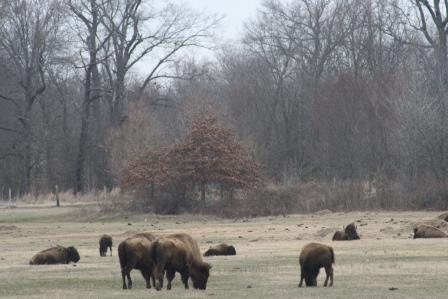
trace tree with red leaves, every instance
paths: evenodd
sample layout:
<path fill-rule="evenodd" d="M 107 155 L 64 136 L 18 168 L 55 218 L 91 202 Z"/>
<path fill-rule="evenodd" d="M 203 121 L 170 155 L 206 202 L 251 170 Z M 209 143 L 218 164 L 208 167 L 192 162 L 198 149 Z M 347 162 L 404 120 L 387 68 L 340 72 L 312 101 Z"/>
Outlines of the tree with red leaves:
<path fill-rule="evenodd" d="M 220 126 L 217 119 L 213 116 L 201 114 L 195 117 L 192 123 L 191 132 L 182 143 L 176 144 L 168 148 L 162 148 L 148 151 L 136 159 L 131 161 L 123 173 L 122 182 L 122 187 L 128 188 L 147 189 L 154 198 L 154 187 L 164 191 L 171 188 L 193 191 L 199 191 L 201 203 L 205 204 L 207 188 L 219 188 L 222 194 L 227 191 L 232 199 L 234 189 L 252 188 L 260 179 L 260 166 L 249 157 L 231 129 Z"/>

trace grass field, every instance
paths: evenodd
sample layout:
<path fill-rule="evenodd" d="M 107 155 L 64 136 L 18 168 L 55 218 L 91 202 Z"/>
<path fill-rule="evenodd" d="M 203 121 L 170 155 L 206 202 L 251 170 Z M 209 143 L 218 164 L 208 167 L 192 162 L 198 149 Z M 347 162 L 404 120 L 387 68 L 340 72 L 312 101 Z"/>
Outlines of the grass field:
<path fill-rule="evenodd" d="M 287 217 L 272 217 L 252 219 L 228 220 L 202 216 L 189 216 L 165 217 L 149 215 L 115 215 L 98 216 L 95 206 L 37 207 L 0 208 L 0 297 L 13 298 L 246 298 L 447 298 L 448 264 L 448 239 L 410 240 L 413 225 L 417 222 L 434 219 L 441 212 L 378 212 L 328 213 L 321 215 L 295 215 Z M 206 291 L 184 290 L 177 273 L 172 291 L 147 290 L 139 272 L 133 270 L 134 290 L 122 290 L 121 277 L 116 248 L 119 242 L 131 234 L 139 231 L 150 231 L 160 234 L 187 232 L 198 241 L 202 251 L 212 245 L 224 242 L 234 245 L 237 250 L 237 256 L 206 258 L 213 266 Z M 334 288 L 322 288 L 325 273 L 322 269 L 318 279 L 318 288 L 298 288 L 298 258 L 301 247 L 312 240 L 332 245 L 336 256 Z M 77 247 L 82 258 L 76 265 L 28 266 L 29 260 L 36 252 L 57 244 Z M 352 221 L 357 221 L 358 229 L 362 240 L 349 242 L 332 242 L 331 237 L 335 230 Z M 98 238 L 103 233 L 111 234 L 114 239 L 114 256 L 100 257 L 98 251 Z"/>

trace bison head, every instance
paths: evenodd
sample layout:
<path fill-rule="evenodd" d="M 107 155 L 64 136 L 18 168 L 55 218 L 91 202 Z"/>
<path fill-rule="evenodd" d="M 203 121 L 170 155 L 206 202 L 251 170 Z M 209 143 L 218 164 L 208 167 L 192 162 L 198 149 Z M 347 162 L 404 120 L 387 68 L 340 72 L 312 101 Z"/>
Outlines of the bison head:
<path fill-rule="evenodd" d="M 316 287 L 317 285 L 317 278 L 319 271 L 319 269 L 312 269 L 314 270 L 310 270 L 306 271 L 305 276 L 305 282 L 307 287 Z"/>
<path fill-rule="evenodd" d="M 205 290 L 206 288 L 207 283 L 209 275 L 209 272 L 212 266 L 210 264 L 203 262 L 195 262 L 191 265 L 190 270 L 190 275 L 193 283 L 193 287 L 196 289 Z"/>
<path fill-rule="evenodd" d="M 67 256 L 67 260 L 70 262 L 71 261 L 75 263 L 79 261 L 80 259 L 79 253 L 78 252 L 75 247 L 71 246 L 66 249 Z"/>
<path fill-rule="evenodd" d="M 349 240 L 359 240 L 360 238 L 358 234 L 357 233 L 357 229 L 354 223 L 351 223 L 345 227 L 345 232 L 348 237 Z"/>

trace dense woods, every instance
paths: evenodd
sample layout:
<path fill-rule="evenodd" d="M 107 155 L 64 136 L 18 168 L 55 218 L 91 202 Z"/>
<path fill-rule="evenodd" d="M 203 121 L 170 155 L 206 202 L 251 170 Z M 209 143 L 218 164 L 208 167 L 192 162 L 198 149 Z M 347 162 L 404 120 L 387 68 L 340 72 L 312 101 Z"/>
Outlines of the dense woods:
<path fill-rule="evenodd" d="M 386 208 L 446 208 L 448 204 L 448 2 L 435 0 L 321 0 L 263 1 L 254 20 L 247 20 L 240 41 L 221 45 L 213 35 L 221 20 L 216 16 L 200 14 L 188 8 L 157 0 L 1 0 L 0 6 L 0 187 L 3 198 L 10 187 L 14 196 L 52 192 L 56 186 L 77 193 L 119 186 L 144 186 L 144 197 L 183 204 L 185 199 L 202 202 L 223 198 L 264 206 L 258 213 L 285 213 L 291 210 Z M 201 140 L 214 130 L 224 141 L 212 151 L 219 157 L 231 157 L 227 162 L 211 163 L 212 154 L 201 151 Z M 214 57 L 195 55 L 203 47 L 213 48 Z M 233 192 L 258 180 L 263 182 L 247 192 Z M 169 199 L 157 187 L 158 183 L 170 189 Z M 253 170 L 250 178 L 242 175 L 241 166 Z M 197 197 L 185 196 L 187 190 L 196 190 Z M 174 170 L 182 182 L 173 182 Z"/>

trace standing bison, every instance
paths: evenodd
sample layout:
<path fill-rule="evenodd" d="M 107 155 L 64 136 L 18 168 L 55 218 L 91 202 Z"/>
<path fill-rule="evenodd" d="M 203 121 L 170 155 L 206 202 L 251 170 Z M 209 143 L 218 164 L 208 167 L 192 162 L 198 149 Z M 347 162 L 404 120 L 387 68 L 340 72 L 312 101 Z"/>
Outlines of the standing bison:
<path fill-rule="evenodd" d="M 421 224 L 414 228 L 414 234 L 413 238 L 415 239 L 420 238 L 447 238 L 448 236 L 447 234 L 433 226 Z"/>
<path fill-rule="evenodd" d="M 71 262 L 77 263 L 80 259 L 79 254 L 75 247 L 70 246 L 70 247 L 57 246 L 42 251 L 38 253 L 32 257 L 29 263 L 31 265 L 54 264 L 67 264 Z"/>
<path fill-rule="evenodd" d="M 110 256 L 112 256 L 112 246 L 113 244 L 112 237 L 106 234 L 105 234 L 100 238 L 99 243 L 99 248 L 100 256 L 106 256 L 107 252 L 108 247 L 110 251 Z"/>
<path fill-rule="evenodd" d="M 332 240 L 334 241 L 353 240 L 359 240 L 360 238 L 357 232 L 357 229 L 354 223 L 349 223 L 344 229 L 344 231 L 336 231 L 334 235 Z"/>
<path fill-rule="evenodd" d="M 203 255 L 204 256 L 221 256 L 232 255 L 236 255 L 236 251 L 234 247 L 234 246 L 229 245 L 225 244 L 221 244 L 214 247 L 210 247 Z"/>
<path fill-rule="evenodd" d="M 171 283 L 175 276 L 175 272 L 179 272 L 183 283 L 186 289 L 189 289 L 188 280 L 191 276 L 194 288 L 205 290 L 207 283 L 211 266 L 207 263 L 202 261 L 202 259 L 197 242 L 189 235 L 180 233 L 163 237 L 153 242 L 152 249 L 152 258 L 154 262 L 154 270 L 155 286 L 158 291 L 163 287 L 163 274 L 166 269 L 166 277 L 168 281 L 167 286 L 167 290 L 171 290 Z"/>
<path fill-rule="evenodd" d="M 304 279 L 307 287 L 313 287 L 317 286 L 317 277 L 319 273 L 320 268 L 324 267 L 326 272 L 326 279 L 324 285 L 326 288 L 329 278 L 330 282 L 329 286 L 333 286 L 333 268 L 332 266 L 335 262 L 335 258 L 334 253 L 332 247 L 325 245 L 317 243 L 308 243 L 302 250 L 300 254 L 299 261 L 301 269 L 301 276 L 300 280 L 299 287 L 302 287 L 303 281 Z"/>
<path fill-rule="evenodd" d="M 151 279 L 153 268 L 153 262 L 150 253 L 151 244 L 156 238 L 155 236 L 149 233 L 142 233 L 129 237 L 118 245 L 118 252 L 121 270 L 123 286 L 123 289 L 132 289 L 132 280 L 129 273 L 134 269 L 139 269 L 146 282 L 146 287 L 151 289 L 150 277 Z M 128 285 L 126 285 L 126 276 L 128 281 Z"/>

